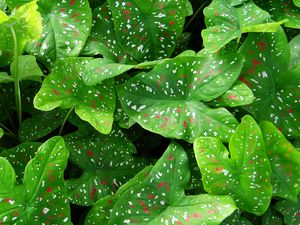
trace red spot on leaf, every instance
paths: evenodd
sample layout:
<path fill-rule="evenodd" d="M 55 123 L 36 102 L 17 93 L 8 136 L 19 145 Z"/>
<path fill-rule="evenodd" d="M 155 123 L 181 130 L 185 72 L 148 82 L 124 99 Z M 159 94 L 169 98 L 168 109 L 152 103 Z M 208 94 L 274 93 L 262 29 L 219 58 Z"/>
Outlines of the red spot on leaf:
<path fill-rule="evenodd" d="M 92 98 L 91 103 L 91 107 L 95 109 L 96 107 L 95 99 L 94 101 Z"/>
<path fill-rule="evenodd" d="M 252 83 L 246 80 L 244 76 L 242 76 L 238 79 L 247 85 L 249 87 L 253 86 L 252 85 Z"/>
<path fill-rule="evenodd" d="M 93 157 L 94 156 L 94 152 L 92 150 L 88 150 L 86 153 L 88 156 Z"/>
<path fill-rule="evenodd" d="M 165 184 L 164 182 L 160 182 L 157 186 L 158 189 L 163 188 Z"/>
<path fill-rule="evenodd" d="M 77 13 L 72 15 L 72 18 L 75 18 L 80 15 L 80 12 Z"/>
<path fill-rule="evenodd" d="M 237 96 L 233 95 L 229 95 L 228 98 L 231 99 L 237 99 Z"/>
<path fill-rule="evenodd" d="M 155 199 L 156 196 L 152 195 L 153 194 L 149 194 L 146 196 L 150 199 Z"/>
<path fill-rule="evenodd" d="M 74 5 L 75 4 L 75 0 L 70 0 L 70 5 Z"/>
<path fill-rule="evenodd" d="M 95 194 L 97 190 L 96 190 L 95 186 L 92 186 L 92 187 L 89 194 L 90 198 L 93 199 L 95 198 Z"/>
<path fill-rule="evenodd" d="M 146 207 L 144 207 L 143 210 L 145 214 L 152 214 L 152 211 L 150 210 Z"/>
<path fill-rule="evenodd" d="M 223 169 L 221 165 L 220 167 L 216 168 L 216 172 L 219 173 L 220 173 L 224 170 Z"/>
<path fill-rule="evenodd" d="M 131 11 L 126 9 L 127 10 L 125 10 L 122 12 L 126 15 L 128 15 L 132 12 Z"/>
<path fill-rule="evenodd" d="M 143 201 L 139 200 L 138 199 L 138 204 L 144 207 L 146 207 L 146 205 Z"/>
<path fill-rule="evenodd" d="M 172 26 L 176 25 L 175 24 L 175 22 L 176 21 L 172 20 L 168 23 Z"/>
<path fill-rule="evenodd" d="M 171 161 L 174 160 L 174 156 L 171 154 L 170 154 L 167 159 Z"/>
<path fill-rule="evenodd" d="M 56 91 L 58 90 L 52 89 L 52 92 L 56 95 L 60 95 L 60 92 Z"/>
<path fill-rule="evenodd" d="M 105 180 L 100 180 L 100 182 L 99 183 L 103 185 L 107 185 L 109 183 Z"/>
<path fill-rule="evenodd" d="M 203 216 L 201 214 L 197 212 L 197 213 L 192 214 L 192 217 L 195 218 L 201 218 Z"/>
<path fill-rule="evenodd" d="M 183 225 L 183 223 L 179 221 L 175 221 L 176 224 Z"/>
<path fill-rule="evenodd" d="M 217 210 L 210 210 L 209 209 L 208 214 L 213 214 L 217 212 Z"/>
<path fill-rule="evenodd" d="M 268 44 L 263 41 L 259 41 L 257 44 L 257 45 L 259 49 L 259 50 L 264 51 L 267 45 Z"/>
<path fill-rule="evenodd" d="M 177 12 L 175 10 L 171 10 L 169 13 L 171 15 L 173 15 Z"/>
<path fill-rule="evenodd" d="M 254 74 L 255 70 L 258 65 L 262 64 L 263 63 L 255 59 L 251 59 L 252 65 L 250 69 L 248 69 L 248 74 Z"/>
<path fill-rule="evenodd" d="M 62 7 L 59 11 L 62 13 L 64 13 L 66 10 L 63 8 Z"/>
<path fill-rule="evenodd" d="M 187 128 L 188 126 L 188 124 L 185 120 L 183 123 L 183 127 Z"/>
<path fill-rule="evenodd" d="M 53 191 L 52 187 L 48 187 L 50 188 L 47 188 L 46 192 L 49 193 L 51 193 Z"/>
<path fill-rule="evenodd" d="M 252 165 L 254 162 L 253 160 L 250 160 L 249 163 L 250 164 Z"/>

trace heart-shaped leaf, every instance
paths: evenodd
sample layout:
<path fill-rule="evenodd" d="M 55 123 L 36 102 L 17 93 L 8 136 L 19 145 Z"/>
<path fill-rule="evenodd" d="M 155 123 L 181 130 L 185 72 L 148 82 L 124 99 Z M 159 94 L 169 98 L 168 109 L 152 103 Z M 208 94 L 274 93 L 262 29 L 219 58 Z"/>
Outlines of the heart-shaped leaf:
<path fill-rule="evenodd" d="M 134 176 L 136 172 L 140 171 L 145 165 L 144 161 L 133 156 L 132 154 L 136 153 L 135 147 L 120 129 L 116 128 L 108 135 L 102 135 L 97 132 L 83 132 L 84 136 L 79 137 L 82 133 L 78 132 L 66 139 L 67 145 L 70 151 L 71 159 L 73 162 L 83 170 L 83 175 L 78 179 L 71 179 L 66 182 L 69 192 L 69 197 L 73 203 L 85 206 L 91 206 L 98 200 L 108 195 L 112 194 L 123 184 L 130 178 Z"/>
<path fill-rule="evenodd" d="M 271 22 L 269 14 L 254 4 L 252 0 L 246 1 L 242 4 L 238 6 L 234 7 L 230 1 L 226 0 L 214 0 L 209 6 L 204 9 L 204 14 L 206 22 L 207 29 L 202 30 L 202 35 L 204 43 L 205 48 L 212 52 L 216 52 L 228 43 L 234 39 L 241 38 L 242 33 L 251 32 L 273 32 L 277 30 L 281 23 Z"/>
<path fill-rule="evenodd" d="M 206 224 L 217 225 L 225 218 L 231 214 L 236 208 L 232 199 L 228 196 L 218 196 L 206 194 L 190 196 L 184 195 L 184 188 L 189 180 L 188 159 L 182 147 L 177 144 L 172 143 L 154 166 L 149 175 L 139 184 L 131 188 L 123 193 L 113 208 L 108 225 L 119 224 L 139 224 L 143 225 L 166 224 L 192 224 L 190 225 Z"/>
<path fill-rule="evenodd" d="M 31 117 L 23 121 L 19 129 L 18 134 L 19 137 L 21 142 L 34 141 L 40 138 L 45 136 L 53 131 L 61 125 L 68 111 L 59 109 L 54 109 L 54 110 L 47 112 L 39 112 L 34 115 Z"/>
<path fill-rule="evenodd" d="M 103 55 L 104 58 L 113 62 L 128 63 L 134 63 L 132 56 L 128 55 L 117 39 L 114 27 L 114 25 L 110 8 L 107 2 L 102 5 L 102 6 L 95 9 L 93 13 L 93 18 L 95 18 L 93 21 L 92 29 L 86 44 L 81 54 L 85 55 L 92 56 L 99 54 Z"/>
<path fill-rule="evenodd" d="M 299 225 L 300 223 L 300 200 L 298 196 L 297 202 L 294 202 L 290 200 L 284 200 L 276 203 L 275 207 L 277 211 L 279 211 L 284 216 L 284 220 L 285 224 L 292 225 Z"/>
<path fill-rule="evenodd" d="M 216 136 L 227 142 L 237 125 L 237 121 L 226 109 L 222 108 L 211 109 L 203 103 L 214 99 L 225 93 L 235 82 L 240 72 L 243 61 L 242 57 L 236 54 L 228 54 L 223 56 L 216 55 L 209 57 L 205 56 L 201 57 L 179 57 L 169 60 L 157 65 L 153 70 L 148 73 L 141 73 L 118 87 L 118 94 L 122 107 L 128 116 L 137 122 L 146 129 L 170 138 L 174 138 L 183 139 L 189 142 L 193 142 L 198 136 Z"/>
<path fill-rule="evenodd" d="M 2 183 L 0 186 L 0 223 L 7 224 L 11 224 L 15 223 L 27 225 L 54 224 L 71 224 L 70 217 L 70 210 L 68 202 L 66 199 L 66 190 L 63 183 L 63 174 L 67 163 L 68 155 L 63 139 L 60 137 L 53 137 L 43 144 L 39 149 L 36 155 L 26 166 L 24 177 L 24 181 L 22 185 L 15 185 L 15 173 L 12 167 L 6 159 L 0 157 L 0 162 L 1 166 L 0 173 L 0 180 Z"/>
<path fill-rule="evenodd" d="M 19 145 L 13 148 L 4 150 L 4 151 L 0 153 L 0 156 L 6 158 L 10 163 L 13 167 L 16 174 L 17 183 L 22 183 L 23 180 L 24 170 L 27 164 L 35 155 L 38 148 L 39 146 L 40 148 L 41 143 L 33 142 L 27 142 Z"/>
<path fill-rule="evenodd" d="M 22 54 L 24 48 L 27 42 L 31 41 L 40 37 L 42 30 L 42 25 L 41 16 L 37 10 L 38 7 L 35 0 L 20 7 L 9 17 L 5 13 L 0 10 L 0 49 L 2 54 L 0 54 L 0 66 L 6 66 L 10 64 L 13 58 L 14 52 L 14 47 L 16 44 L 16 48 L 18 55 Z"/>
<path fill-rule="evenodd" d="M 292 69 L 299 65 L 300 65 L 300 34 L 295 37 L 289 42 L 291 57 L 289 67 L 289 69 Z"/>
<path fill-rule="evenodd" d="M 294 5 L 295 1 L 300 1 L 298 0 L 294 0 L 294 4 L 291 0 L 290 1 L 282 0 L 255 0 L 256 3 L 262 8 L 268 11 L 271 15 L 274 20 L 278 21 L 282 20 L 286 20 L 284 24 L 287 27 L 296 28 L 300 29 L 300 9 Z"/>
<path fill-rule="evenodd" d="M 78 56 L 85 43 L 90 31 L 92 22 L 92 15 L 88 0 L 68 0 L 64 1 L 58 0 L 38 0 L 39 11 L 42 17 L 43 27 L 42 36 L 37 40 L 32 42 L 27 45 L 26 50 L 37 57 L 39 61 L 43 62 L 46 65 L 52 65 L 52 63 L 58 59 L 73 56 Z"/>
<path fill-rule="evenodd" d="M 148 166 L 138 173 L 131 179 L 126 183 L 119 188 L 115 195 L 111 195 L 107 196 L 104 198 L 97 201 L 90 211 L 89 211 L 85 221 L 84 225 L 95 225 L 99 224 L 104 225 L 108 225 L 113 206 L 124 192 L 130 188 L 131 188 L 141 183 L 149 174 L 152 168 L 152 166 Z"/>
<path fill-rule="evenodd" d="M 273 195 L 279 197 L 289 199 L 293 201 L 297 201 L 297 197 L 300 191 L 300 153 L 284 136 L 272 123 L 264 121 L 260 125 L 263 133 L 265 144 L 266 144 L 267 154 L 271 164 L 272 170 L 272 175 Z"/>
<path fill-rule="evenodd" d="M 125 0 L 121 2 L 113 0 L 108 0 L 112 13 L 117 39 L 126 51 L 138 61 L 148 61 L 165 58 L 171 55 L 175 48 L 184 26 L 185 17 L 192 14 L 192 9 L 188 0 L 168 1 L 162 2 L 158 0 L 143 2 L 136 0 Z"/>
<path fill-rule="evenodd" d="M 209 104 L 214 107 L 234 107 L 246 105 L 251 104 L 254 100 L 255 98 L 252 91 L 251 90 L 247 85 L 240 81 L 237 81 L 235 85 L 221 96 L 218 98 L 210 102 Z"/>
<path fill-rule="evenodd" d="M 275 33 L 265 33 L 249 34 L 248 37 L 241 47 L 239 51 L 246 56 L 246 60 L 240 79 L 250 87 L 256 98 L 254 102 L 248 106 L 244 108 L 253 114 L 256 119 L 260 121 L 263 120 L 271 121 L 289 137 L 296 137 L 300 135 L 300 102 L 299 98 L 300 94 L 300 66 L 290 70 L 288 68 L 290 61 L 290 49 L 285 35 L 282 28 Z"/>
<path fill-rule="evenodd" d="M 46 77 L 39 92 L 37 94 L 34 99 L 34 105 L 38 110 L 49 111 L 57 107 L 60 107 L 65 109 L 75 107 L 76 114 L 83 120 L 88 122 L 97 130 L 102 133 L 107 134 L 111 131 L 116 98 L 114 88 L 114 80 L 108 80 L 98 85 L 91 87 L 85 85 L 82 80 L 82 76 L 85 66 L 88 62 L 88 59 L 84 58 L 70 58 L 58 61 L 51 74 Z"/>
<path fill-rule="evenodd" d="M 259 215 L 263 214 L 268 208 L 272 197 L 271 172 L 271 168 L 270 163 L 266 155 L 266 151 L 261 131 L 254 119 L 249 116 L 245 116 L 235 132 L 232 136 L 229 143 L 230 157 L 228 151 L 219 139 L 208 137 L 201 137 L 196 140 L 194 144 L 194 150 L 199 167 L 201 171 L 204 188 L 208 193 L 223 195 L 228 194 L 234 198 L 238 207 L 249 212 Z"/>

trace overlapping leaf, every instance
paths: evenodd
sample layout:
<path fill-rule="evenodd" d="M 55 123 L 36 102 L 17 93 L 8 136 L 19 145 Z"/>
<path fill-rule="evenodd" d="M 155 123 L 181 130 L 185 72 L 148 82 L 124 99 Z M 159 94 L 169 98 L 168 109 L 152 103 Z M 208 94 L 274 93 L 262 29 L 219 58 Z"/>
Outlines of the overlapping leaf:
<path fill-rule="evenodd" d="M 125 0 L 121 2 L 113 0 L 108 0 L 111 10 L 116 32 L 117 39 L 126 51 L 138 61 L 148 61 L 165 58 L 171 55 L 175 48 L 182 31 L 186 16 L 188 16 L 192 14 L 191 6 L 188 0 L 166 1 L 162 2 L 158 0 L 150 1 Z"/>
<path fill-rule="evenodd" d="M 129 55 L 120 44 L 116 37 L 113 20 L 112 18 L 111 11 L 109 6 L 106 1 L 101 7 L 96 8 L 93 12 L 93 18 L 94 18 L 92 27 L 91 32 L 88 39 L 86 44 L 82 52 L 83 55 L 94 55 L 101 54 L 106 59 L 116 63 L 118 62 L 123 63 L 134 63 L 133 57 Z"/>
<path fill-rule="evenodd" d="M 281 0 L 255 0 L 256 3 L 261 7 L 268 11 L 271 15 L 274 20 L 278 21 L 283 20 L 287 20 L 284 24 L 285 26 L 293 28 L 300 28 L 300 8 L 296 7 L 295 4 L 294 4 L 296 1 L 299 2 L 299 0 L 294 0 L 294 3 L 290 0 L 291 1 Z"/>
<path fill-rule="evenodd" d="M 221 195 L 226 194 L 233 196 L 238 207 L 249 212 L 259 215 L 263 214 L 269 206 L 272 194 L 271 175 L 271 168 L 270 163 L 266 155 L 266 151 L 262 134 L 260 129 L 253 118 L 249 116 L 245 116 L 236 131 L 231 138 L 229 143 L 230 159 L 229 153 L 225 147 L 219 139 L 208 137 L 201 137 L 196 140 L 194 145 L 194 149 L 197 161 L 201 171 L 204 188 L 208 193 L 217 194 Z"/>
<path fill-rule="evenodd" d="M 284 136 L 272 123 L 268 122 L 262 122 L 260 126 L 262 130 L 267 151 L 267 154 L 271 164 L 272 170 L 272 177 L 273 195 L 279 197 L 296 201 L 298 195 L 300 191 L 300 153 Z"/>
<path fill-rule="evenodd" d="M 103 225 L 107 225 L 109 221 L 113 207 L 114 205 L 123 193 L 130 188 L 131 188 L 141 183 L 149 174 L 152 168 L 152 166 L 148 166 L 138 173 L 131 179 L 126 183 L 119 188 L 117 192 L 113 195 L 109 195 L 97 201 L 86 217 L 85 224 L 86 225 L 95 225 L 99 224 Z"/>
<path fill-rule="evenodd" d="M 59 109 L 54 109 L 54 110 L 47 112 L 39 112 L 23 121 L 19 129 L 18 134 L 19 137 L 21 142 L 34 141 L 40 138 L 45 136 L 53 131 L 61 125 L 68 111 Z"/>
<path fill-rule="evenodd" d="M 58 137 L 53 137 L 41 146 L 36 155 L 28 164 L 26 167 L 24 177 L 24 184 L 15 186 L 15 173 L 12 167 L 6 159 L 0 157 L 0 162 L 1 166 L 0 173 L 0 200 L 0 222 L 4 224 L 11 224 L 15 223 L 24 225 L 51 224 L 71 224 L 70 217 L 70 210 L 68 202 L 66 199 L 66 191 L 63 182 L 63 174 L 67 163 L 68 153 L 66 149 L 62 138 Z"/>
<path fill-rule="evenodd" d="M 234 118 L 226 109 L 222 108 L 211 109 L 203 103 L 214 99 L 225 93 L 235 82 L 239 75 L 243 60 L 241 56 L 233 53 L 222 56 L 217 55 L 209 57 L 204 56 L 202 57 L 179 57 L 169 60 L 157 65 L 153 70 L 148 73 L 141 73 L 118 87 L 118 93 L 121 104 L 127 115 L 146 129 L 162 135 L 166 137 L 182 139 L 192 142 L 199 136 L 216 136 L 227 142 L 237 123 Z"/>
<path fill-rule="evenodd" d="M 240 79 L 250 87 L 256 97 L 255 102 L 244 108 L 254 115 L 257 120 L 267 120 L 271 121 L 289 137 L 296 137 L 300 135 L 300 102 L 299 98 L 300 94 L 300 66 L 296 67 L 291 70 L 288 69 L 290 61 L 290 49 L 282 28 L 275 33 L 268 33 L 250 34 L 240 49 L 240 52 L 245 55 L 246 59 L 241 75 Z"/>
<path fill-rule="evenodd" d="M 85 66 L 88 62 L 88 59 L 84 58 L 70 58 L 68 59 L 60 60 L 56 65 L 51 74 L 46 77 L 40 90 L 35 97 L 34 101 L 34 105 L 38 110 L 49 111 L 57 107 L 65 108 L 70 108 L 75 107 L 75 111 L 80 118 L 90 123 L 97 130 L 102 133 L 108 134 L 111 130 L 116 99 L 114 88 L 114 80 L 108 80 L 98 85 L 92 87 L 88 87 L 83 83 L 82 78 L 83 71 L 85 70 Z"/>
<path fill-rule="evenodd" d="M 132 154 L 136 153 L 134 145 L 129 140 L 120 129 L 116 128 L 108 135 L 102 135 L 97 132 L 89 132 L 85 131 L 82 133 L 79 131 L 66 138 L 70 152 L 72 161 L 83 170 L 83 175 L 78 179 L 71 179 L 66 182 L 69 192 L 69 197 L 73 203 L 81 205 L 90 206 L 94 204 L 98 200 L 106 196 L 112 194 L 123 184 L 130 178 L 134 176 L 136 172 L 140 171 L 145 165 L 144 161 L 133 156 Z"/>
<path fill-rule="evenodd" d="M 16 176 L 17 183 L 22 183 L 23 176 L 24 174 L 24 170 L 27 164 L 30 160 L 34 158 L 35 155 L 38 148 L 39 146 L 40 148 L 41 143 L 35 142 L 27 142 L 19 145 L 13 148 L 4 150 L 4 151 L 0 153 L 0 156 L 6 158 L 10 163 L 14 169 Z"/>
<path fill-rule="evenodd" d="M 73 56 L 78 56 L 86 41 L 89 34 L 92 22 L 92 15 L 88 0 L 68 0 L 64 1 L 58 0 L 38 0 L 39 11 L 42 15 L 43 29 L 42 36 L 37 40 L 29 44 L 26 48 L 26 50 L 37 57 L 42 62 L 47 65 L 51 64 L 58 59 Z"/>
<path fill-rule="evenodd" d="M 205 194 L 201 195 L 187 196 L 184 193 L 184 188 L 189 179 L 188 159 L 183 149 L 178 144 L 172 143 L 163 155 L 153 167 L 149 175 L 139 184 L 131 188 L 123 193 L 113 208 L 108 225 L 119 224 L 139 224 L 143 225 L 166 224 L 192 224 L 190 225 L 206 224 L 217 225 L 225 218 L 231 214 L 236 208 L 232 199 L 228 196 L 220 196 Z"/>
<path fill-rule="evenodd" d="M 290 200 L 284 200 L 276 203 L 275 207 L 277 211 L 279 211 L 284 216 L 284 220 L 285 224 L 292 225 L 299 225 L 300 223 L 300 200 L 298 196 L 297 202 L 294 202 Z"/>
<path fill-rule="evenodd" d="M 272 208 L 269 208 L 267 212 L 263 215 L 261 223 L 263 224 L 261 225 L 283 225 L 283 223 L 282 216 L 276 211 Z"/>
<path fill-rule="evenodd" d="M 14 47 L 16 47 L 17 53 L 21 54 L 27 42 L 31 41 L 40 37 L 42 30 L 42 26 L 41 15 L 37 11 L 37 5 L 35 0 L 29 3 L 22 6 L 18 9 L 9 17 L 2 11 L 0 11 L 0 48 L 1 52 L 0 59 L 0 66 L 6 66 L 10 64 L 13 58 L 14 54 Z"/>
<path fill-rule="evenodd" d="M 277 30 L 281 23 L 282 22 L 270 22 L 270 15 L 265 11 L 256 6 L 252 0 L 246 1 L 238 6 L 232 6 L 238 3 L 233 4 L 233 3 L 227 0 L 214 0 L 209 6 L 204 9 L 204 13 L 206 22 L 207 29 L 202 30 L 202 35 L 204 43 L 205 48 L 212 52 L 216 52 L 220 49 L 225 45 L 234 39 L 241 38 L 242 33 L 251 32 L 273 32 Z"/>

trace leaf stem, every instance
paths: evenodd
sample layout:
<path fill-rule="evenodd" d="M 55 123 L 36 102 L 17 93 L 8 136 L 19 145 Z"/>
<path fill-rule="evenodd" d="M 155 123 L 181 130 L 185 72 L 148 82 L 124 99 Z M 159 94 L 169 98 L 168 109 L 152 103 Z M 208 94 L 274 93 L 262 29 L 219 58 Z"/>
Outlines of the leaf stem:
<path fill-rule="evenodd" d="M 183 30 L 185 31 L 190 25 L 193 21 L 195 18 L 204 7 L 206 6 L 207 2 L 208 1 L 203 1 L 203 2 L 198 9 L 193 15 L 190 19 L 185 26 Z"/>
<path fill-rule="evenodd" d="M 0 127 L 1 127 L 9 133 L 6 134 L 10 134 L 9 135 L 14 137 L 17 138 L 17 136 L 7 127 L 2 123 L 0 121 Z"/>
<path fill-rule="evenodd" d="M 22 121 L 22 110 L 21 95 L 19 79 L 19 67 L 18 48 L 18 43 L 16 34 L 14 29 L 13 26 L 10 26 L 10 29 L 12 34 L 14 45 L 14 61 L 15 61 L 13 69 L 14 76 L 15 96 L 16 106 L 18 118 L 19 126 L 21 125 Z"/>
<path fill-rule="evenodd" d="M 69 117 L 75 106 L 74 106 L 71 108 L 70 109 L 66 115 L 63 121 L 59 131 L 59 136 L 61 136 L 62 132 L 67 121 Z"/>

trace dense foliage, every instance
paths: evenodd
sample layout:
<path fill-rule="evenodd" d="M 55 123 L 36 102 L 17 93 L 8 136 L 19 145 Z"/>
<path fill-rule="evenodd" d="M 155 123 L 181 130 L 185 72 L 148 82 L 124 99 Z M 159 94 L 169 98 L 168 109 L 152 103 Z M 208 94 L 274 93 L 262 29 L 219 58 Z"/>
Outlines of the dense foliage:
<path fill-rule="evenodd" d="M 126 224 L 155 225 L 163 224 L 196 225 L 300 225 L 300 0 L 294 0 L 105 0 L 0 0 L 0 210 L 0 224 L 36 225 L 47 224 L 119 225 Z"/>

